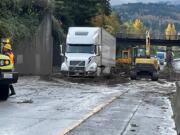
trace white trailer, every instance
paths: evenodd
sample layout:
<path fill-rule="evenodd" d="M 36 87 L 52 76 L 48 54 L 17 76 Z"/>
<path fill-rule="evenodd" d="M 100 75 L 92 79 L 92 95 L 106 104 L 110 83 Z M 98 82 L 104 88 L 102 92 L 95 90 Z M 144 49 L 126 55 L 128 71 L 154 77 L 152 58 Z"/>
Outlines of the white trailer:
<path fill-rule="evenodd" d="M 66 74 L 69 76 L 98 76 L 102 74 L 110 74 L 113 67 L 115 67 L 116 49 L 116 39 L 102 28 L 98 27 L 70 27 L 68 33 L 66 43 L 66 47 L 65 56 L 64 54 L 65 59 L 61 66 L 61 69 L 62 73 Z"/>

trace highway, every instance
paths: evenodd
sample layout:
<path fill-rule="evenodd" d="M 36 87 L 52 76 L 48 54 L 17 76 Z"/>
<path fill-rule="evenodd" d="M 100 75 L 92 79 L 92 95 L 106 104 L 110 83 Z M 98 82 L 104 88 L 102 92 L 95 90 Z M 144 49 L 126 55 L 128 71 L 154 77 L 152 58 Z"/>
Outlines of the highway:
<path fill-rule="evenodd" d="M 130 135 L 134 134 L 141 135 L 161 135 L 159 134 L 168 135 L 176 135 L 175 126 L 172 117 L 173 115 L 169 96 L 175 92 L 175 86 L 174 82 L 168 82 L 164 80 L 161 80 L 157 82 L 153 82 L 148 80 L 144 80 L 130 81 L 122 83 L 109 84 L 97 82 L 73 82 L 66 80 L 55 78 L 50 79 L 52 80 L 44 80 L 37 77 L 21 77 L 19 81 L 15 86 L 16 91 L 16 95 L 9 98 L 9 100 L 5 102 L 0 102 L 0 135 L 61 135 L 65 134 L 74 135 L 121 135 Z"/>

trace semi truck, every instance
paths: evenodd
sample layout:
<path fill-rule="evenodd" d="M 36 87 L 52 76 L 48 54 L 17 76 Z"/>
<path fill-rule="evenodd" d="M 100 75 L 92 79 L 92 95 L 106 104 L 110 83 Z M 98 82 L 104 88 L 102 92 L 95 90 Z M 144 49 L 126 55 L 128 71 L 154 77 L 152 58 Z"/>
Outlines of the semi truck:
<path fill-rule="evenodd" d="M 64 61 L 61 66 L 61 72 L 66 75 L 71 76 L 99 76 L 103 74 L 107 74 L 105 75 L 111 74 L 112 69 L 115 67 L 116 61 L 115 63 L 116 53 L 116 41 L 115 37 L 114 37 L 102 28 L 98 27 L 70 27 L 68 31 L 66 42 L 65 52 L 64 57 Z M 61 53 L 62 51 L 62 44 L 61 46 Z"/>

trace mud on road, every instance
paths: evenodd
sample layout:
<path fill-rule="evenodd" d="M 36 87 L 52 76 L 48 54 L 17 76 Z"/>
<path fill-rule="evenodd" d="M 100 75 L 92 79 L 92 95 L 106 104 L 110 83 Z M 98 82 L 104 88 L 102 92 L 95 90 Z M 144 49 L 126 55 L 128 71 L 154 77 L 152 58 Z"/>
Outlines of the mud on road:
<path fill-rule="evenodd" d="M 130 80 L 127 74 L 126 73 L 122 73 L 121 75 L 108 76 L 94 77 L 65 77 L 60 74 L 55 74 L 50 77 L 46 78 L 42 78 L 44 79 L 55 80 L 55 78 L 63 80 L 69 82 L 76 83 L 91 84 L 96 84 L 96 85 L 100 84 L 104 85 L 102 84 L 107 85 L 114 85 L 119 84 L 128 83 Z"/>
<path fill-rule="evenodd" d="M 99 126 L 94 123 L 98 123 L 102 126 L 98 127 L 107 133 L 114 134 L 118 134 L 121 130 L 129 132 L 129 126 L 137 123 L 138 127 L 134 133 L 143 133 L 141 123 L 134 122 L 130 120 L 136 120 L 140 117 L 144 118 L 160 129 L 158 133 L 167 131 L 167 135 L 173 135 L 169 133 L 174 133 L 174 124 L 172 120 L 172 110 L 168 98 L 175 90 L 175 86 L 173 82 L 168 82 L 164 80 L 160 80 L 159 82 L 154 82 L 147 80 L 129 81 L 129 79 L 115 78 L 104 79 L 102 78 L 95 79 L 87 78 L 83 79 L 73 78 L 68 78 L 64 79 L 56 77 L 56 78 L 45 79 L 37 77 L 21 77 L 18 84 L 15 85 L 17 95 L 12 97 L 6 102 L 0 102 L 0 134 L 5 135 L 31 135 L 29 134 L 38 135 L 57 135 L 61 134 L 70 127 L 78 122 L 88 114 L 94 111 L 94 108 L 96 108 L 116 97 L 112 102 L 105 107 L 101 108 L 98 112 L 94 114 L 77 127 L 70 133 L 75 134 L 80 134 L 86 129 L 85 135 L 103 133 L 91 125 Z M 141 103 L 137 112 L 131 119 L 129 119 L 134 113 L 134 109 Z M 112 125 L 108 128 L 106 127 L 107 123 L 112 123 Z M 114 123 L 110 119 L 115 119 L 119 120 Z M 95 121 L 91 122 L 92 119 L 96 119 L 101 121 Z M 155 122 L 151 121 L 158 118 Z M 164 125 L 160 124 L 162 120 Z M 118 97 L 116 95 L 124 95 Z M 150 115 L 143 115 L 145 113 Z M 143 123 L 147 121 L 140 121 Z M 106 122 L 104 124 L 100 122 Z M 92 128 L 86 128 L 90 126 Z M 118 127 L 115 130 L 114 127 Z M 143 114 L 141 112 L 143 109 Z"/>
<path fill-rule="evenodd" d="M 107 135 L 111 134 L 112 135 L 152 135 L 176 135 L 174 120 L 172 119 L 173 113 L 171 108 L 171 104 L 169 100 L 169 96 L 170 96 L 175 92 L 175 88 L 174 83 L 168 83 L 164 80 L 160 80 L 159 82 L 151 82 L 142 80 L 144 81 L 135 81 L 131 82 L 128 86 L 129 87 L 129 91 L 123 95 L 119 96 L 119 98 L 99 112 L 92 117 L 85 121 L 79 126 L 72 130 L 68 135 L 101 135 L 99 134 Z"/>

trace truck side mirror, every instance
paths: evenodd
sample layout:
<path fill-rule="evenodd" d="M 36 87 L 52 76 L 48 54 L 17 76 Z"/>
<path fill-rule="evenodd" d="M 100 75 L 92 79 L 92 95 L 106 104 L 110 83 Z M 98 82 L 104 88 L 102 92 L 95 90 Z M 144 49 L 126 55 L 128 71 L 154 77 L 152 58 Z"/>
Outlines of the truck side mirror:
<path fill-rule="evenodd" d="M 61 43 L 60 48 L 60 55 L 63 56 L 64 56 L 63 51 L 63 45 Z"/>

